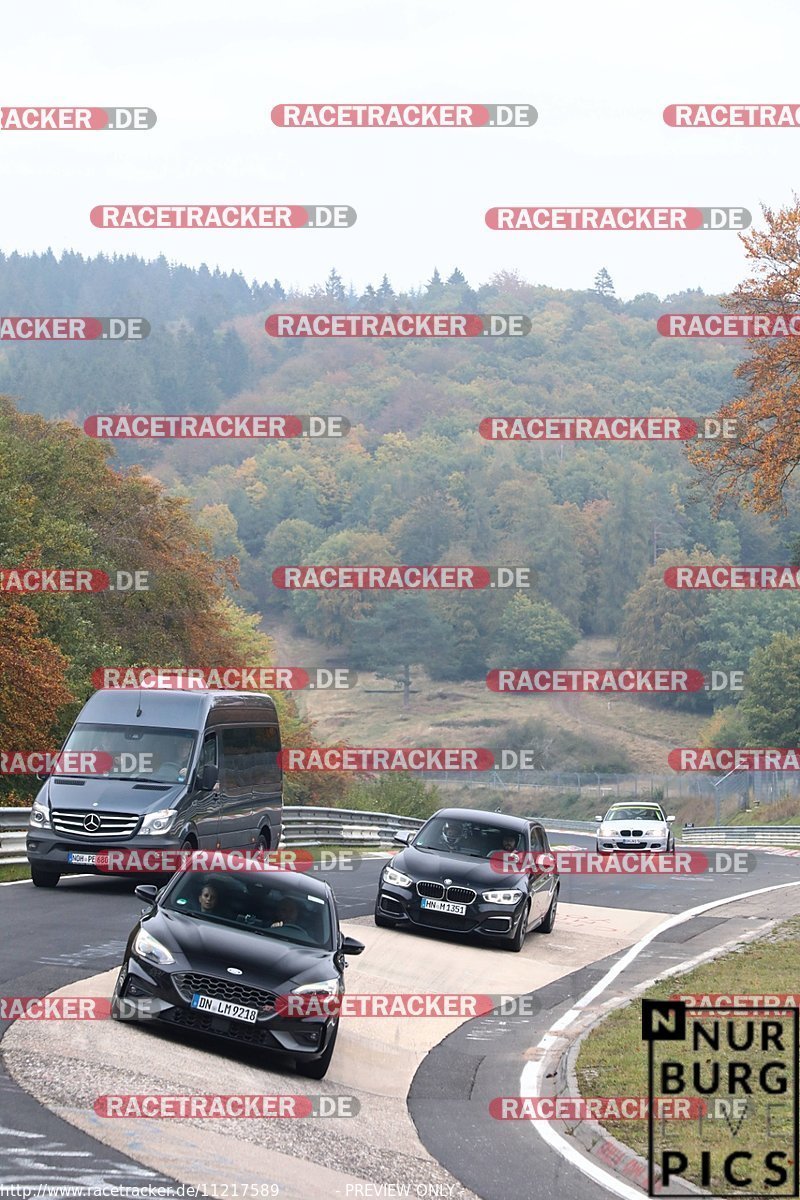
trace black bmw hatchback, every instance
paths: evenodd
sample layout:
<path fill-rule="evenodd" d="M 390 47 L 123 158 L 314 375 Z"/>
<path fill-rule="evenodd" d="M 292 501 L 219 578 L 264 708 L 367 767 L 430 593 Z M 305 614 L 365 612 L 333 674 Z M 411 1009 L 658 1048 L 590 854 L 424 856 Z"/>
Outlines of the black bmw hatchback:
<path fill-rule="evenodd" d="M 407 845 L 382 870 L 375 908 L 375 924 L 385 927 L 408 926 L 451 933 L 474 934 L 519 953 L 527 933 L 533 929 L 550 934 L 555 924 L 560 882 L 556 870 L 538 868 L 538 855 L 551 852 L 546 833 L 540 822 L 490 812 L 457 808 L 440 810 L 417 832 L 400 832 L 395 839 Z"/>
<path fill-rule="evenodd" d="M 344 989 L 345 956 L 361 954 L 364 944 L 341 934 L 333 892 L 324 881 L 286 870 L 228 870 L 205 873 L 191 869 L 191 859 L 188 868 L 177 873 L 160 892 L 152 885 L 139 885 L 135 894 L 149 903 L 131 934 L 113 994 L 111 1012 L 116 1019 L 154 1022 L 210 1035 L 293 1057 L 299 1073 L 322 1079 L 330 1064 L 338 1032 L 338 1000 Z"/>

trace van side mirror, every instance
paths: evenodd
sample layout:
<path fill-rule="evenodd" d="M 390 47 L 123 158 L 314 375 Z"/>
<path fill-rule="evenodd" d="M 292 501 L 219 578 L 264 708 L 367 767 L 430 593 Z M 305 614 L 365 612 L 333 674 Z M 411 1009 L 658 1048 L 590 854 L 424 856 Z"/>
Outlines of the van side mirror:
<path fill-rule="evenodd" d="M 211 791 L 217 784 L 219 777 L 219 771 L 217 765 L 210 763 L 205 763 L 198 775 L 198 784 L 201 790 L 206 791 Z"/>

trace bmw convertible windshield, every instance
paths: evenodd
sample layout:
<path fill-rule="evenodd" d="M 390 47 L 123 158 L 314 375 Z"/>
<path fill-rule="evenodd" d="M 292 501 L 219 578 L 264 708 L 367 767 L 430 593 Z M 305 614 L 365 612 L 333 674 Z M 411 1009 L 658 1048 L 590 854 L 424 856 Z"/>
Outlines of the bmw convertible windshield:
<path fill-rule="evenodd" d="M 333 946 L 330 908 L 323 898 L 301 889 L 282 886 L 271 872 L 250 874 L 215 872 L 207 874 L 186 871 L 163 899 L 163 909 L 203 922 L 229 926 L 272 939 L 286 941 L 295 945 L 330 950 Z"/>

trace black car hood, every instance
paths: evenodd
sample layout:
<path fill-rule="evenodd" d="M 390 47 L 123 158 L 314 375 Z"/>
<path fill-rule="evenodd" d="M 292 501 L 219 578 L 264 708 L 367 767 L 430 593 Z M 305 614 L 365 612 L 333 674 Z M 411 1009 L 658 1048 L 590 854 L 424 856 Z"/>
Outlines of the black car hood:
<path fill-rule="evenodd" d="M 135 783 L 131 781 L 98 776 L 83 779 L 51 777 L 43 790 L 47 794 L 52 809 L 59 810 L 71 809 L 86 810 L 96 806 L 99 811 L 127 813 L 143 813 L 149 810 L 168 808 L 186 789 L 186 783 L 178 783 L 162 785 Z"/>
<path fill-rule="evenodd" d="M 333 960 L 333 951 L 287 943 L 277 937 L 262 936 L 252 932 L 159 908 L 155 913 L 142 919 L 142 926 L 172 952 L 178 968 L 226 978 L 228 967 L 236 967 L 243 973 L 235 979 L 243 983 L 276 991 L 284 991 L 295 983 L 313 982 L 334 977 L 338 972 Z"/>
<path fill-rule="evenodd" d="M 424 879 L 441 882 L 447 877 L 454 884 L 480 889 L 512 887 L 523 877 L 521 873 L 507 873 L 497 869 L 487 859 L 470 857 L 457 854 L 447 854 L 432 850 L 423 850 L 410 845 L 393 859 L 392 864 L 395 868 L 408 874 L 416 881 Z"/>

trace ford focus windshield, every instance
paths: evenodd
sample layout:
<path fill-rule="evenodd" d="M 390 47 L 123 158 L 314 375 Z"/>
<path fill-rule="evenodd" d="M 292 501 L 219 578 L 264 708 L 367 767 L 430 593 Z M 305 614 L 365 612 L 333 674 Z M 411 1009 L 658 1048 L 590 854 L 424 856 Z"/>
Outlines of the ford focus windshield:
<path fill-rule="evenodd" d="M 270 872 L 249 874 L 228 872 L 203 873 L 186 871 L 164 899 L 163 908 L 201 921 L 230 926 L 262 936 L 319 949 L 332 949 L 330 910 L 324 898 L 302 890 L 282 887 Z"/>
<path fill-rule="evenodd" d="M 80 722 L 76 725 L 65 744 L 64 753 L 97 754 L 97 774 L 105 778 L 139 779 L 157 783 L 183 782 L 187 776 L 195 741 L 195 731 L 160 727 L 132 726 Z"/>

